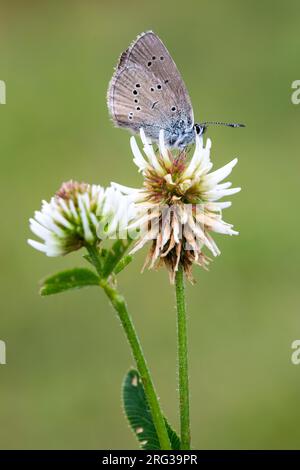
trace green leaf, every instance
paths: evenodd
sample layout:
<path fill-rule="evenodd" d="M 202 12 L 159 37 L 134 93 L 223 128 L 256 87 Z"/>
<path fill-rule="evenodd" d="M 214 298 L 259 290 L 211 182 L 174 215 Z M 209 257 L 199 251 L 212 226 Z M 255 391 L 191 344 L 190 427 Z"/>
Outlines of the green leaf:
<path fill-rule="evenodd" d="M 114 270 L 123 257 L 126 251 L 131 243 L 131 239 L 122 240 L 120 239 L 115 242 L 110 250 L 107 251 L 103 265 L 102 273 L 104 278 L 107 278 Z"/>
<path fill-rule="evenodd" d="M 114 274 L 118 274 L 119 273 L 132 261 L 133 257 L 134 256 L 128 255 L 126 256 L 125 256 L 121 259 L 113 270 Z"/>
<path fill-rule="evenodd" d="M 138 440 L 143 450 L 159 450 L 160 446 L 158 438 L 152 418 L 151 412 L 147 402 L 143 386 L 139 374 L 136 370 L 132 369 L 127 374 L 124 380 L 123 387 L 123 401 L 125 413 L 129 422 L 130 426 Z M 176 433 L 165 419 L 168 434 L 171 442 L 172 450 L 180 450 L 180 439 Z"/>
<path fill-rule="evenodd" d="M 93 266 L 93 262 L 90 255 L 89 254 L 85 254 L 84 256 L 83 254 L 83 258 Z"/>
<path fill-rule="evenodd" d="M 95 285 L 99 285 L 100 280 L 98 276 L 93 272 L 88 269 L 84 268 L 77 268 L 69 270 L 63 271 L 50 276 L 42 281 L 42 285 L 39 293 L 43 296 L 59 293 L 67 290 L 81 288 L 87 286 Z"/>

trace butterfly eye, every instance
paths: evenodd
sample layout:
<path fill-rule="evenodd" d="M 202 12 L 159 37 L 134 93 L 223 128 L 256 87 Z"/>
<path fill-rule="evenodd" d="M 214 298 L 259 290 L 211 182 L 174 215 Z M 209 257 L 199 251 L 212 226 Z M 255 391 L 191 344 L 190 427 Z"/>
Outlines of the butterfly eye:
<path fill-rule="evenodd" d="M 205 132 L 205 126 L 202 126 L 198 124 L 195 124 L 195 127 L 194 125 L 197 135 L 201 135 L 200 136 Z"/>

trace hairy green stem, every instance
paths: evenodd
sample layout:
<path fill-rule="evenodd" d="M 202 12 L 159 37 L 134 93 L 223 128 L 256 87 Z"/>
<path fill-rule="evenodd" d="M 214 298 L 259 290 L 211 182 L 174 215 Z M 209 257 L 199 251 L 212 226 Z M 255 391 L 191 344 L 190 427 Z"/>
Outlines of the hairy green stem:
<path fill-rule="evenodd" d="M 170 442 L 168 435 L 164 418 L 160 406 L 159 402 L 152 380 L 146 360 L 134 326 L 126 305 L 125 299 L 118 292 L 115 288 L 111 286 L 107 280 L 102 280 L 101 285 L 117 313 L 123 327 L 132 351 L 133 356 L 136 362 L 138 370 L 142 380 L 147 399 L 152 415 L 153 420 L 160 444 L 162 450 L 167 450 L 171 449 Z"/>
<path fill-rule="evenodd" d="M 146 396 L 151 412 L 154 424 L 160 444 L 161 450 L 170 450 L 171 448 L 170 442 L 164 417 L 161 410 L 159 402 L 145 357 L 139 340 L 124 298 L 111 284 L 108 279 L 101 279 L 100 285 L 104 290 L 120 320 L 127 338 L 141 378 Z M 92 261 L 100 276 L 101 274 L 101 267 L 99 263 L 98 252 L 97 248 L 92 249 L 88 249 Z"/>
<path fill-rule="evenodd" d="M 181 449 L 186 450 L 190 449 L 190 427 L 189 404 L 189 388 L 188 365 L 187 334 L 186 313 L 185 296 L 184 275 L 182 266 L 181 265 L 176 273 L 175 283 L 177 308 L 177 328 L 178 350 L 178 362 L 179 390 L 180 412 Z"/>
<path fill-rule="evenodd" d="M 100 277 L 102 276 L 102 268 L 100 259 L 99 255 L 99 251 L 96 245 L 87 245 L 86 247 L 90 257 L 90 259 L 94 266 L 96 270 Z"/>

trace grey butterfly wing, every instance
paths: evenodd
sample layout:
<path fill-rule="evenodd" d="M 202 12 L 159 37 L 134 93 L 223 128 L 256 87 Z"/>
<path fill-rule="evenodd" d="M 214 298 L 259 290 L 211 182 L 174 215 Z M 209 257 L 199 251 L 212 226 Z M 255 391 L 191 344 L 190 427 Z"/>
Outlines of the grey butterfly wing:
<path fill-rule="evenodd" d="M 149 32 L 142 35 L 122 54 L 116 71 L 110 83 L 108 93 L 108 105 L 110 113 L 115 124 L 120 127 L 125 127 L 134 132 L 138 132 L 140 128 L 144 128 L 146 134 L 152 139 L 157 140 L 159 136 L 159 130 L 164 128 L 167 141 L 172 145 L 185 130 L 193 127 L 193 112 L 189 96 L 175 64 L 164 45 L 154 33 Z"/>
<path fill-rule="evenodd" d="M 135 64 L 142 66 L 147 70 L 151 71 L 157 78 L 161 80 L 163 86 L 165 84 L 174 91 L 174 95 L 176 98 L 176 104 L 181 106 L 185 112 L 193 117 L 193 113 L 191 101 L 187 90 L 181 75 L 178 70 L 176 65 L 166 47 L 157 35 L 151 31 L 142 33 L 136 40 L 122 55 L 120 59 L 120 65 L 123 67 Z"/>
<path fill-rule="evenodd" d="M 179 110 L 176 101 L 176 96 L 170 88 L 163 89 L 161 82 L 153 73 L 146 70 L 138 65 L 130 65 L 117 71 L 110 87 L 108 101 L 113 104 L 111 107 L 111 114 L 113 120 L 117 126 L 127 128 L 137 133 L 142 126 L 147 136 L 154 140 L 158 139 L 160 129 L 164 129 L 167 140 L 179 118 L 185 119 Z"/>

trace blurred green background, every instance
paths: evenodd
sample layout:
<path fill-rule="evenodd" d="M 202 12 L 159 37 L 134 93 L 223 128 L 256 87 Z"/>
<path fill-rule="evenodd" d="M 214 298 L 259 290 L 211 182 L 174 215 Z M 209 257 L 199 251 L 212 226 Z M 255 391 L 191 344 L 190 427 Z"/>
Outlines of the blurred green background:
<path fill-rule="evenodd" d="M 299 25 L 300 5 L 298 1 L 275 2 L 270 0 L 184 1 L 80 1 L 8 2 L 0 0 L 0 79 L 7 83 L 7 104 L 0 106 L 1 209 L 0 338 L 7 343 L 7 365 L 0 367 L 0 448 L 83 448 L 124 449 L 137 447 L 122 413 L 120 387 L 124 374 L 133 363 L 119 323 L 102 292 L 94 288 L 42 299 L 38 294 L 38 280 L 62 268 L 83 265 L 81 252 L 60 259 L 49 259 L 27 246 L 28 221 L 43 199 L 49 199 L 64 180 L 74 179 L 106 185 L 112 180 L 137 188 L 142 181 L 132 161 L 128 132 L 112 128 L 106 108 L 106 89 L 119 55 L 140 32 L 151 28 L 160 35 L 175 59 L 190 92 L 197 120 L 221 120 L 246 122 L 246 130 L 215 128 L 208 132 L 213 142 L 212 157 L 217 168 L 239 155 L 239 163 L 232 175 L 233 184 L 242 186 L 243 191 L 232 198 L 233 206 L 224 215 L 240 232 L 240 237 L 215 237 L 223 254 L 212 263 L 209 273 L 194 268 L 197 285 L 187 287 L 189 320 L 191 396 L 193 446 L 198 449 L 300 448 L 300 366 L 291 365 L 291 342 L 300 338 L 299 285 L 299 135 L 300 107 L 291 103 L 291 83 L 299 78 Z M 163 407 L 170 421 L 178 428 L 174 294 L 165 271 L 139 273 L 147 250 L 143 250 L 119 278 L 119 286 L 126 296 L 155 379 Z"/>

